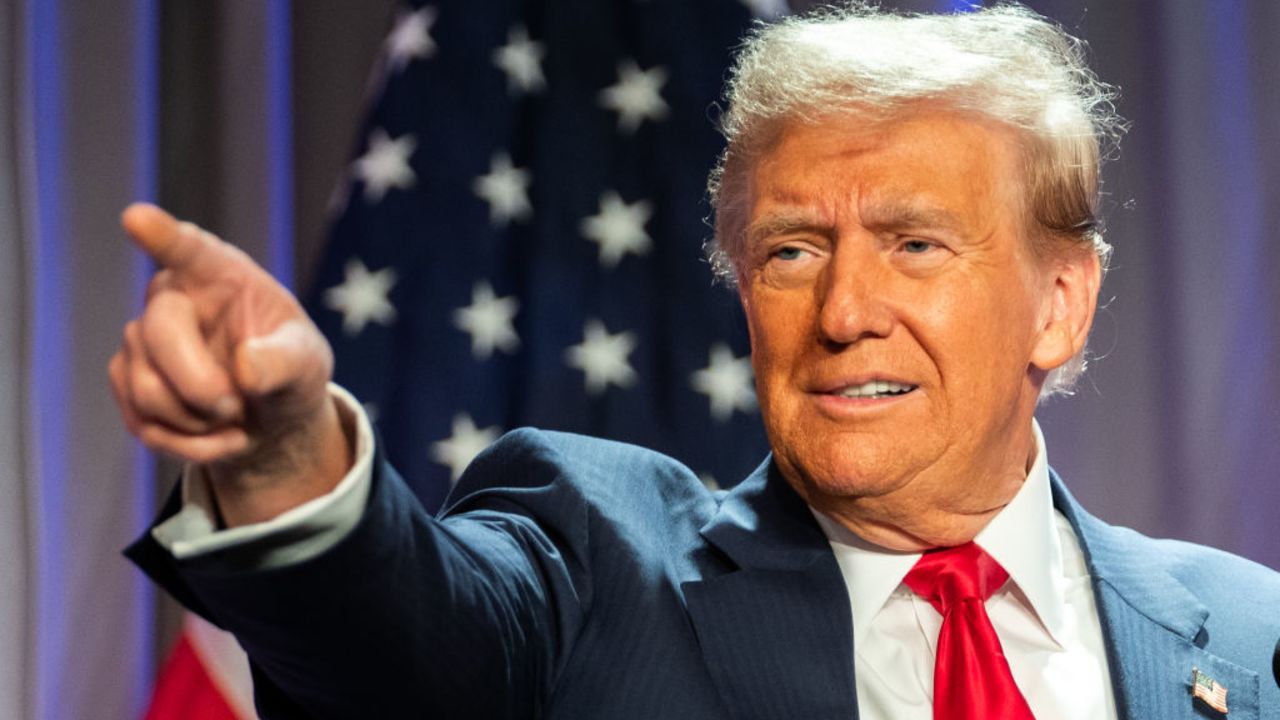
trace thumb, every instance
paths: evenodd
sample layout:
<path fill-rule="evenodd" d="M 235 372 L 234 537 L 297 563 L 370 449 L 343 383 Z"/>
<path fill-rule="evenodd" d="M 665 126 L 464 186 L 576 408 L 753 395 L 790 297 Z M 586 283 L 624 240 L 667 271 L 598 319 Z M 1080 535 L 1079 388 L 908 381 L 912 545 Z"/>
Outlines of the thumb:
<path fill-rule="evenodd" d="M 283 322 L 268 334 L 249 338 L 241 342 L 235 350 L 234 368 L 236 383 L 247 396 L 260 398 L 271 394 L 295 392 L 304 397 L 322 392 L 331 375 L 333 362 L 331 349 L 319 331 L 304 317 Z"/>

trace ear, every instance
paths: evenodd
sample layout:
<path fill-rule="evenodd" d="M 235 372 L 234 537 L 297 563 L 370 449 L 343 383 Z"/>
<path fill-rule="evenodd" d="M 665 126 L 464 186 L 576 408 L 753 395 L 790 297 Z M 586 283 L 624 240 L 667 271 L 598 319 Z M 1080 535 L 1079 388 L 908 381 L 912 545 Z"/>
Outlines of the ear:
<path fill-rule="evenodd" d="M 1085 346 L 1096 309 L 1101 280 L 1101 268 L 1099 258 L 1092 252 L 1081 252 L 1055 262 L 1045 282 L 1049 285 L 1038 336 L 1031 355 L 1031 364 L 1038 369 L 1047 372 L 1064 364 Z"/>

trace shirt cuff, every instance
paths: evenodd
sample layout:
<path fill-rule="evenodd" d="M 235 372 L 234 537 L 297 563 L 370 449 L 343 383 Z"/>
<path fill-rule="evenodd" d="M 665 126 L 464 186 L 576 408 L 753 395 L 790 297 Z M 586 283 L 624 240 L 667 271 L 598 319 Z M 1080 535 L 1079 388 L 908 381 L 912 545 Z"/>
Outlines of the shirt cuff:
<path fill-rule="evenodd" d="M 190 559 L 225 550 L 252 548 L 254 557 L 250 565 L 256 569 L 269 569 L 299 563 L 323 553 L 343 539 L 356 525 L 363 515 L 372 483 L 373 433 L 368 417 L 358 401 L 343 388 L 330 382 L 328 391 L 337 404 L 342 423 L 347 427 L 355 426 L 355 462 L 347 474 L 332 491 L 284 512 L 267 521 L 221 530 L 217 529 L 214 499 L 203 467 L 193 463 L 184 468 L 181 479 L 182 505 L 180 511 L 152 529 L 152 537 L 178 560 Z"/>

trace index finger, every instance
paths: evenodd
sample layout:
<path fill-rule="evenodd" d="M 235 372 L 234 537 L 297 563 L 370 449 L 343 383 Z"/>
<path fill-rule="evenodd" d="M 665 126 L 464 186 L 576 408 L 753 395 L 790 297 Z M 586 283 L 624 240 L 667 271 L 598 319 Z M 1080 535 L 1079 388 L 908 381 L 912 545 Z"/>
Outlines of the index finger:
<path fill-rule="evenodd" d="M 162 267 L 169 269 L 180 275 L 193 276 L 197 278 L 211 276 L 226 259 L 218 250 L 221 243 L 217 238 L 192 223 L 179 221 L 167 212 L 157 206 L 147 203 L 134 203 L 127 207 L 121 215 L 121 224 L 132 237 L 136 245 Z"/>

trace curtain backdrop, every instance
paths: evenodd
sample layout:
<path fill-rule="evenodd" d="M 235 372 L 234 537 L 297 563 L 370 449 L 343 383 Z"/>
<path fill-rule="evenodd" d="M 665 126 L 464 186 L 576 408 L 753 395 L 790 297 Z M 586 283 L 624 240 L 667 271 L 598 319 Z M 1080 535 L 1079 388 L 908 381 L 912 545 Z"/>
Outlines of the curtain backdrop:
<path fill-rule="evenodd" d="M 117 212 L 132 199 L 156 199 L 238 243 L 295 287 L 305 288 L 322 241 L 328 195 L 353 148 L 364 83 L 394 9 L 390 0 L 235 3 L 73 3 L 66 0 L 12 0 L 0 9 L 0 450 L 6 459 L 0 472 L 0 571 L 0 718 L 140 718 L 168 622 L 157 623 L 157 598 L 117 552 L 145 524 L 172 474 L 136 448 L 117 421 L 104 370 L 126 320 L 137 310 L 148 269 L 117 229 Z M 1040 411 L 1052 462 L 1083 502 L 1101 517 L 1154 534 L 1210 543 L 1280 568 L 1280 542 L 1275 536 L 1280 450 L 1280 244 L 1274 236 L 1280 221 L 1280 74 L 1280 4 L 1264 0 L 1129 2 L 1046 0 L 1029 3 L 1088 40 L 1100 76 L 1122 88 L 1119 109 L 1133 124 L 1106 176 L 1108 235 L 1117 250 L 1092 339 L 1097 358 L 1074 397 L 1054 401 Z M 898 3 L 907 9 L 946 9 L 950 1 Z"/>
<path fill-rule="evenodd" d="M 153 7 L 141 1 L 111 10 L 73 11 L 62 2 L 5 3 L 0 38 L 3 47 L 0 227 L 3 231 L 4 334 L 0 337 L 4 366 L 0 423 L 5 453 L 0 475 L 4 496 L 0 541 L 4 577 L 0 597 L 0 717 L 15 718 L 130 717 L 144 698 L 149 682 L 153 591 L 121 565 L 114 548 L 127 539 L 129 526 L 144 522 L 153 503 L 148 461 L 119 431 L 108 389 L 102 384 L 104 365 L 145 274 L 139 258 L 122 250 L 114 222 L 122 202 L 154 194 L 156 35 Z"/>

